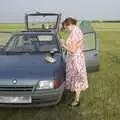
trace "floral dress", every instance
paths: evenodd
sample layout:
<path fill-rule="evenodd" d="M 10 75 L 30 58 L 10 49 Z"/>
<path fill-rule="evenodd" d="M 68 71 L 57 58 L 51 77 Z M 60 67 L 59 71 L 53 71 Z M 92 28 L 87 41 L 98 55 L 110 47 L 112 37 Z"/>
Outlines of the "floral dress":
<path fill-rule="evenodd" d="M 87 73 L 86 70 L 85 58 L 83 50 L 84 49 L 84 45 L 83 34 L 80 29 L 76 26 L 72 31 L 69 37 L 66 42 L 66 44 L 71 45 L 75 42 L 76 43 L 80 43 L 80 46 L 75 53 L 69 53 L 69 54 L 66 59 L 66 89 L 68 89 L 72 91 L 74 91 L 78 89 L 82 90 L 86 90 L 88 87 Z"/>

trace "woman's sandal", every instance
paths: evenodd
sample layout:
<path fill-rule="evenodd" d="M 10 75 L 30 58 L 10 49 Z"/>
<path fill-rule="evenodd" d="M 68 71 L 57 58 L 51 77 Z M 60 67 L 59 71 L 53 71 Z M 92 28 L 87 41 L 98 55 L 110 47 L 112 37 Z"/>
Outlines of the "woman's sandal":
<path fill-rule="evenodd" d="M 69 104 L 71 105 L 69 106 L 76 107 L 80 105 L 80 101 L 78 101 L 74 100 L 72 103 L 73 104 Z"/>

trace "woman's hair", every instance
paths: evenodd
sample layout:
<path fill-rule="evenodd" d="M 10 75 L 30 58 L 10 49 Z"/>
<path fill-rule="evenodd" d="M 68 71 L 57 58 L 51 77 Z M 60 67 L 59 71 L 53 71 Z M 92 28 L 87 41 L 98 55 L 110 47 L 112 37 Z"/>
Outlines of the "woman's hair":
<path fill-rule="evenodd" d="M 61 32 L 62 31 L 66 30 L 65 29 L 64 22 L 62 22 Z"/>
<path fill-rule="evenodd" d="M 75 25 L 77 24 L 77 20 L 71 17 L 69 17 L 65 19 L 62 24 L 63 28 L 65 26 L 69 26 L 70 24 Z"/>

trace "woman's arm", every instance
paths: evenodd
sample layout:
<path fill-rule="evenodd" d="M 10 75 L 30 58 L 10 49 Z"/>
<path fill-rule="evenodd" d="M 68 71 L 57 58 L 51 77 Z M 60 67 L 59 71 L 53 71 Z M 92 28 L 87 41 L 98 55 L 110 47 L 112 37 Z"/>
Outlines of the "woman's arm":
<path fill-rule="evenodd" d="M 71 46 L 63 43 L 63 47 L 67 50 L 72 53 L 75 53 L 80 46 L 80 42 L 78 43 L 73 43 Z"/>
<path fill-rule="evenodd" d="M 80 48 L 81 43 L 79 42 L 76 43 L 75 41 L 72 45 L 72 49 L 71 47 L 72 53 L 75 53 L 78 49 L 79 48 Z"/>

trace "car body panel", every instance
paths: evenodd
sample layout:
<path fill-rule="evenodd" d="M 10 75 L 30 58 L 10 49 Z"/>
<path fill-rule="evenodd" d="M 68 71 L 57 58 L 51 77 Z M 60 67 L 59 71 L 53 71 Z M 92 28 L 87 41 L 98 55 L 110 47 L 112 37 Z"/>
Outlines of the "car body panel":
<path fill-rule="evenodd" d="M 0 81 L 0 85 L 11 85 L 12 83 L 11 81 L 14 79 L 18 79 L 19 82 L 16 83 L 19 85 L 31 85 L 36 84 L 36 79 L 37 81 L 41 79 L 42 80 L 52 80 L 57 79 L 53 76 L 55 76 L 55 72 L 59 69 L 61 62 L 61 58 L 59 54 L 57 56 L 57 54 L 55 55 L 56 61 L 56 63 L 52 64 L 51 63 L 47 63 L 44 58 L 45 57 L 44 53 L 43 55 L 7 55 L 9 56 L 4 55 L 0 56 L 0 74 L 0 79 L 3 81 Z M 11 82 L 7 82 L 6 84 L 6 80 L 8 80 Z M 46 75 L 47 72 L 47 77 Z"/>

